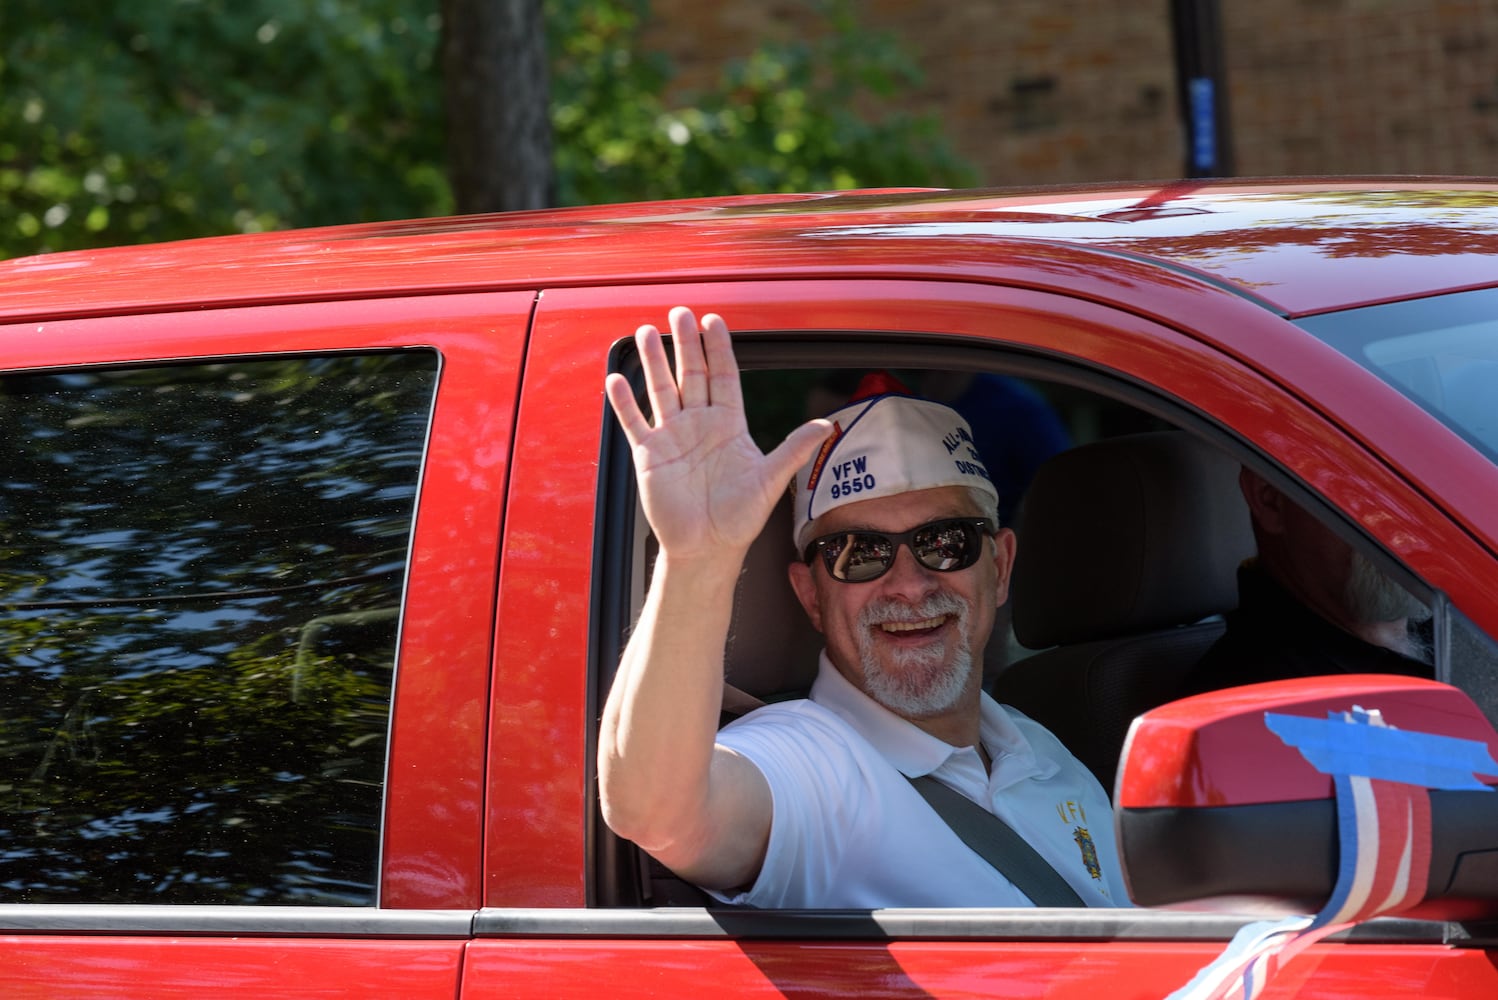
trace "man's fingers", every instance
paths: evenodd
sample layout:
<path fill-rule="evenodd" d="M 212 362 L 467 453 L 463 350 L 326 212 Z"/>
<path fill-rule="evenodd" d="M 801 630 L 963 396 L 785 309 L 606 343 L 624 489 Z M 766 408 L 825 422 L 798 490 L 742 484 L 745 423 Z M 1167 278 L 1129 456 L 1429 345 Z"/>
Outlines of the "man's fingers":
<path fill-rule="evenodd" d="M 687 307 L 674 307 L 669 314 L 669 322 L 672 333 L 676 366 L 676 379 L 683 408 L 706 405 L 709 401 L 708 371 L 703 349 L 702 336 L 694 313 Z"/>
<path fill-rule="evenodd" d="M 655 326 L 646 324 L 638 328 L 635 337 L 636 345 L 640 355 L 648 395 L 657 426 L 681 409 L 681 403 L 676 384 L 672 376 L 659 330 Z"/>
<path fill-rule="evenodd" d="M 711 313 L 699 324 L 695 314 L 688 307 L 674 307 L 669 314 L 675 364 L 674 378 L 667 359 L 660 331 L 653 325 L 642 325 L 635 333 L 644 371 L 647 391 L 658 425 L 684 408 L 717 404 L 742 410 L 742 393 L 728 329 L 721 317 Z"/>
<path fill-rule="evenodd" d="M 817 419 L 804 424 L 789 434 L 783 442 L 767 456 L 771 476 L 778 487 L 783 488 L 810 458 L 827 438 L 833 429 L 832 423 L 823 419 Z"/>
<path fill-rule="evenodd" d="M 628 380 L 622 374 L 612 373 L 606 377 L 605 388 L 606 394 L 614 413 L 632 447 L 638 445 L 651 428 L 640 409 Z"/>
<path fill-rule="evenodd" d="M 701 324 L 703 350 L 709 379 L 708 391 L 713 404 L 742 410 L 743 406 L 740 373 L 733 350 L 731 338 L 726 322 L 717 314 L 707 314 Z"/>

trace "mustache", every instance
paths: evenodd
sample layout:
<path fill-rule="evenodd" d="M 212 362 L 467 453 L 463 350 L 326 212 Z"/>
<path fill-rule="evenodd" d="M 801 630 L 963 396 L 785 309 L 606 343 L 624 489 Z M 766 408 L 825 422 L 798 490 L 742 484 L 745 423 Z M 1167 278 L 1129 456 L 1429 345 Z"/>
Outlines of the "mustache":
<path fill-rule="evenodd" d="M 859 616 L 859 626 L 869 628 L 888 621 L 914 621 L 949 615 L 964 617 L 969 611 L 969 603 L 948 591 L 937 591 L 915 604 L 891 598 L 883 598 L 872 601 L 861 610 Z"/>

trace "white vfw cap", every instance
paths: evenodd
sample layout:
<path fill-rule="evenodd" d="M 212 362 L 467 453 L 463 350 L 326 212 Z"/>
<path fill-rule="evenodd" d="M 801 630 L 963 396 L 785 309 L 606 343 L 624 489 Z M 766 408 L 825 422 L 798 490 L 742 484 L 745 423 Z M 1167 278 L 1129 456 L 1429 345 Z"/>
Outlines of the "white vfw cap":
<path fill-rule="evenodd" d="M 966 486 L 986 494 L 997 507 L 998 493 L 975 446 L 968 423 L 957 412 L 946 405 L 910 395 L 898 381 L 881 372 L 865 376 L 852 402 L 827 416 L 835 429 L 810 461 L 799 470 L 793 484 L 793 542 L 800 553 L 810 540 L 810 522 L 836 507 L 858 501 L 945 486 Z"/>

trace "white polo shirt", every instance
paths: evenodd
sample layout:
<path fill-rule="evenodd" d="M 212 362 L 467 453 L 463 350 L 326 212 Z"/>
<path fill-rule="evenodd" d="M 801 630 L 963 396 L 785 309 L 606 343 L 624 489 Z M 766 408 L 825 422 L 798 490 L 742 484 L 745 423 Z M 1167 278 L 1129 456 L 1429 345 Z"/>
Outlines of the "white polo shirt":
<path fill-rule="evenodd" d="M 980 738 L 994 765 L 987 774 L 976 749 L 952 747 L 891 712 L 858 690 L 832 666 L 824 651 L 810 698 L 764 707 L 727 726 L 717 741 L 743 755 L 764 773 L 772 792 L 774 810 L 766 859 L 755 884 L 736 896 L 713 894 L 722 901 L 766 908 L 1020 907 L 1034 905 L 1023 893 L 960 840 L 906 779 L 930 774 L 1000 817 L 1057 869 L 1088 906 L 1130 906 L 1118 860 L 1109 801 L 1095 777 L 1042 725 L 982 695 Z"/>

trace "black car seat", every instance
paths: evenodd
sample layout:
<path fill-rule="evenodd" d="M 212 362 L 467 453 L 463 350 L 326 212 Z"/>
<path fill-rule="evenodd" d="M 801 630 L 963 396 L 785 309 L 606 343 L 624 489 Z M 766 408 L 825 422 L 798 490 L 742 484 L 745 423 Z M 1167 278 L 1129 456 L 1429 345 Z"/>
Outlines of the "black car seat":
<path fill-rule="evenodd" d="M 1013 627 L 1019 644 L 1038 651 L 1000 673 L 993 687 L 994 696 L 1049 727 L 1111 792 L 1122 745 L 1133 717 L 1170 699 L 1182 677 L 1222 632 L 1221 614 L 1237 606 L 1236 567 L 1255 550 L 1246 506 L 1237 484 L 1239 464 L 1224 453 L 1182 431 L 1172 430 L 1111 438 L 1060 453 L 1040 468 L 1024 499 L 1017 523 L 1019 541 L 1011 588 Z"/>

